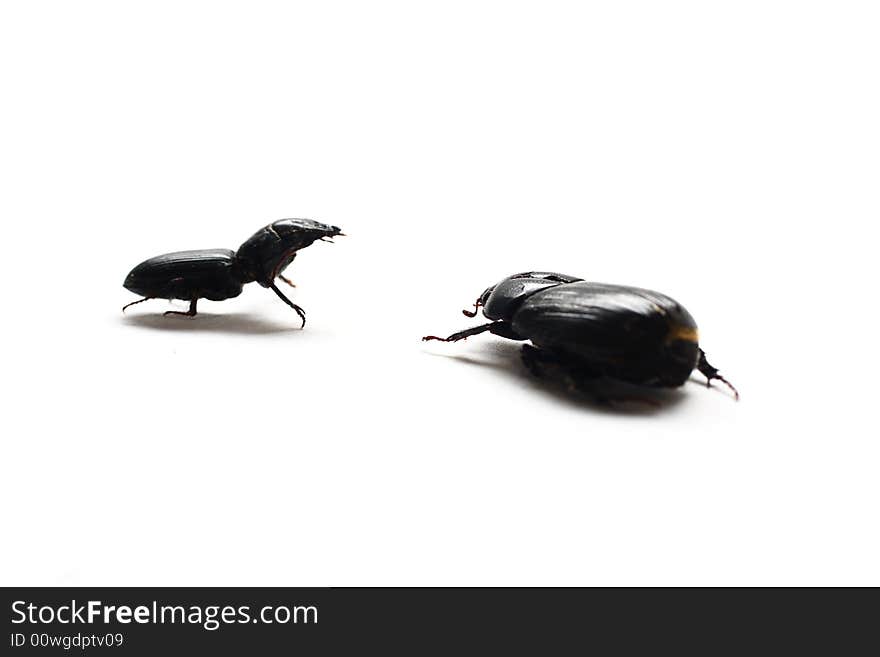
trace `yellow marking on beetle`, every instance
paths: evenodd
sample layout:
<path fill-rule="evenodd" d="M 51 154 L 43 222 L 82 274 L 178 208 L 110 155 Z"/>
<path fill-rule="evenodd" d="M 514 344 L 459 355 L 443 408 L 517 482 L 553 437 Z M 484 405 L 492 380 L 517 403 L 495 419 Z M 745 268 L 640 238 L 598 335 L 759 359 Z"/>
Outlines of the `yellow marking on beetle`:
<path fill-rule="evenodd" d="M 666 339 L 667 344 L 677 340 L 698 343 L 698 332 L 696 328 L 683 326 L 684 325 L 673 325 Z"/>

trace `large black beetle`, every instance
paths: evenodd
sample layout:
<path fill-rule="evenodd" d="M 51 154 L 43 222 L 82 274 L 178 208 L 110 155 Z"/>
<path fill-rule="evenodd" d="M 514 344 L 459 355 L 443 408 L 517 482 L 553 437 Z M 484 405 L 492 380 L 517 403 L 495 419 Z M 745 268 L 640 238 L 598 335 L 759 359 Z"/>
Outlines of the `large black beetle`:
<path fill-rule="evenodd" d="M 339 228 L 308 219 L 280 219 L 260 229 L 234 252 L 227 249 L 214 249 L 176 252 L 154 257 L 139 264 L 126 277 L 123 287 L 145 298 L 125 305 L 123 309 L 153 298 L 179 299 L 191 302 L 187 312 L 168 311 L 164 314 L 196 316 L 196 303 L 201 298 L 218 301 L 238 296 L 246 283 L 255 282 L 274 291 L 281 299 L 298 313 L 304 326 L 305 314 L 302 308 L 291 301 L 276 286 L 275 279 L 279 278 L 292 286 L 291 282 L 281 274 L 294 259 L 297 251 L 307 247 L 317 240 L 328 240 L 334 236 L 343 235 Z"/>
<path fill-rule="evenodd" d="M 738 399 L 737 390 L 710 365 L 698 343 L 697 325 L 686 309 L 675 300 L 661 293 L 639 288 L 590 282 L 575 277 L 549 272 L 524 272 L 509 277 L 486 289 L 474 304 L 474 311 L 462 311 L 467 317 L 475 317 L 479 308 L 491 322 L 455 333 L 447 337 L 425 336 L 423 340 L 457 341 L 486 331 L 513 340 L 530 340 L 534 346 L 523 345 L 522 360 L 535 375 L 561 379 L 571 388 L 593 392 L 597 382 L 609 380 L 650 387 L 677 387 L 684 383 L 695 368 L 707 377 L 707 385 L 715 378 L 730 387 Z"/>

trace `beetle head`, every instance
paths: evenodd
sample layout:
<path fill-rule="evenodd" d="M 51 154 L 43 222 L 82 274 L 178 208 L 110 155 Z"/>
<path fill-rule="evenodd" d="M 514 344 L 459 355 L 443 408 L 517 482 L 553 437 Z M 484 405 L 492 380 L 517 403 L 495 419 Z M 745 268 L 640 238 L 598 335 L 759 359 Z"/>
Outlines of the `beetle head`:
<path fill-rule="evenodd" d="M 269 225 L 267 229 L 274 232 L 281 240 L 287 248 L 301 249 L 307 247 L 317 240 L 328 238 L 342 234 L 340 228 L 335 226 L 325 224 L 309 219 L 280 219 Z"/>
<path fill-rule="evenodd" d="M 582 279 L 560 274 L 548 272 L 523 272 L 508 277 L 496 284 L 487 288 L 475 303 L 475 312 L 463 311 L 466 316 L 475 316 L 477 308 L 482 307 L 484 316 L 491 320 L 511 320 L 514 314 L 525 299 L 540 290 L 566 283 L 578 281 Z"/>
<path fill-rule="evenodd" d="M 255 280 L 265 287 L 271 286 L 274 280 L 294 259 L 298 250 L 308 247 L 317 240 L 333 241 L 329 238 L 343 234 L 339 227 L 325 224 L 309 219 L 279 219 L 261 229 L 240 246 L 237 252 L 237 257 L 249 280 Z"/>

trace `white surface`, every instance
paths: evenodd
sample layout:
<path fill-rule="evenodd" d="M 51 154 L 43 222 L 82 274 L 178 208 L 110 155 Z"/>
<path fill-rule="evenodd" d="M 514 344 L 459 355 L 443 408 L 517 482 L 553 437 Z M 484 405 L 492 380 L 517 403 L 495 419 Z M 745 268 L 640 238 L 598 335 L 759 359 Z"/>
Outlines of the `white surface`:
<path fill-rule="evenodd" d="M 0 583 L 113 585 L 572 584 L 880 584 L 876 399 L 876 234 L 880 140 L 878 9 L 875 3 L 439 3 L 85 3 L 6 3 L 0 11 L 3 336 Z M 672 407 L 653 413 L 604 413 L 539 386 L 521 371 L 517 344 L 486 335 L 457 345 L 421 344 L 419 337 L 474 325 L 459 314 L 488 283 L 530 267 L 658 289 L 682 301 L 698 320 L 706 352 L 743 393 L 741 403 L 693 378 Z M 309 319 L 306 331 L 272 293 L 252 284 L 234 301 L 203 304 L 198 319 L 162 318 L 169 303 L 156 300 L 119 313 L 133 297 L 120 286 L 126 271 L 148 256 L 186 248 L 236 247 L 261 225 L 284 216 L 305 216 L 340 225 L 350 237 L 308 248 L 289 270 Z"/>

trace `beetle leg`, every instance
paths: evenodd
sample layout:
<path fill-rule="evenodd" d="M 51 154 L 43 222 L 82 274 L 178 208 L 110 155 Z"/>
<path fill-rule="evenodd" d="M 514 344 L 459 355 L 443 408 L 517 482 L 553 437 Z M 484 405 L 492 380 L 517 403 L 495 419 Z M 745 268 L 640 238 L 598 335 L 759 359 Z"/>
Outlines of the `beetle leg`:
<path fill-rule="evenodd" d="M 542 378 L 545 372 L 541 364 L 541 357 L 538 349 L 530 345 L 527 344 L 522 347 L 521 356 L 522 360 L 527 369 L 537 378 Z"/>
<path fill-rule="evenodd" d="M 528 339 L 516 333 L 513 328 L 510 322 L 505 321 L 496 321 L 491 325 L 490 332 L 498 336 L 513 340 L 520 341 Z"/>
<path fill-rule="evenodd" d="M 125 312 L 126 309 L 131 306 L 134 305 L 153 299 L 153 297 L 146 297 L 144 298 L 127 304 L 122 308 L 122 312 Z"/>
<path fill-rule="evenodd" d="M 716 379 L 723 383 L 733 391 L 736 400 L 739 400 L 739 394 L 737 390 L 734 386 L 718 373 L 720 371 L 707 362 L 705 352 L 701 349 L 699 349 L 699 358 L 697 368 L 707 379 L 707 387 L 711 387 L 711 380 Z"/>
<path fill-rule="evenodd" d="M 525 344 L 522 349 L 521 354 L 522 361 L 531 374 L 538 378 L 548 378 L 562 381 L 568 389 L 576 388 L 571 366 L 570 368 L 552 354 L 544 349 Z"/>
<path fill-rule="evenodd" d="M 291 287 L 295 289 L 296 286 L 291 280 L 280 274 L 279 273 L 278 278 L 279 278 Z"/>
<path fill-rule="evenodd" d="M 306 319 L 304 310 L 302 308 L 291 301 L 281 292 L 273 282 L 270 287 L 279 297 L 283 301 L 297 312 L 302 321 L 301 328 L 303 328 L 305 324 Z"/>
<path fill-rule="evenodd" d="M 455 342 L 466 338 L 475 335 L 482 333 L 486 331 L 490 331 L 495 324 L 495 322 L 478 326 L 455 333 L 445 338 L 431 335 L 422 337 L 422 341 L 431 341 L 433 340 L 447 342 Z"/>
<path fill-rule="evenodd" d="M 191 300 L 189 310 L 185 312 L 179 311 L 167 311 L 163 314 L 166 316 L 171 315 L 178 315 L 192 317 L 197 314 L 196 308 L 197 302 L 197 298 Z"/>
<path fill-rule="evenodd" d="M 487 324 L 478 326 L 455 333 L 445 338 L 431 335 L 422 337 L 422 341 L 429 341 L 434 340 L 446 342 L 454 342 L 488 331 L 498 336 L 516 340 L 523 340 L 524 338 L 514 333 L 509 323 L 505 321 L 496 321 Z"/>
<path fill-rule="evenodd" d="M 585 384 L 594 378 L 583 373 L 557 358 L 554 354 L 544 349 L 537 348 L 528 344 L 524 344 L 521 353 L 522 361 L 531 374 L 537 378 L 561 383 L 567 390 L 588 393 Z"/>
<path fill-rule="evenodd" d="M 474 311 L 466 310 L 462 310 L 462 314 L 470 318 L 475 318 L 479 311 L 479 308 L 483 305 L 481 298 L 478 298 L 473 305 L 474 305 Z"/>
<path fill-rule="evenodd" d="M 522 360 L 527 369 L 537 378 L 560 384 L 569 391 L 590 397 L 595 403 L 604 406 L 612 406 L 616 403 L 633 402 L 657 408 L 661 406 L 660 402 L 647 395 L 632 394 L 626 389 L 614 388 L 614 382 L 603 378 L 600 373 L 584 367 L 574 366 L 545 349 L 526 344 L 521 351 Z"/>

